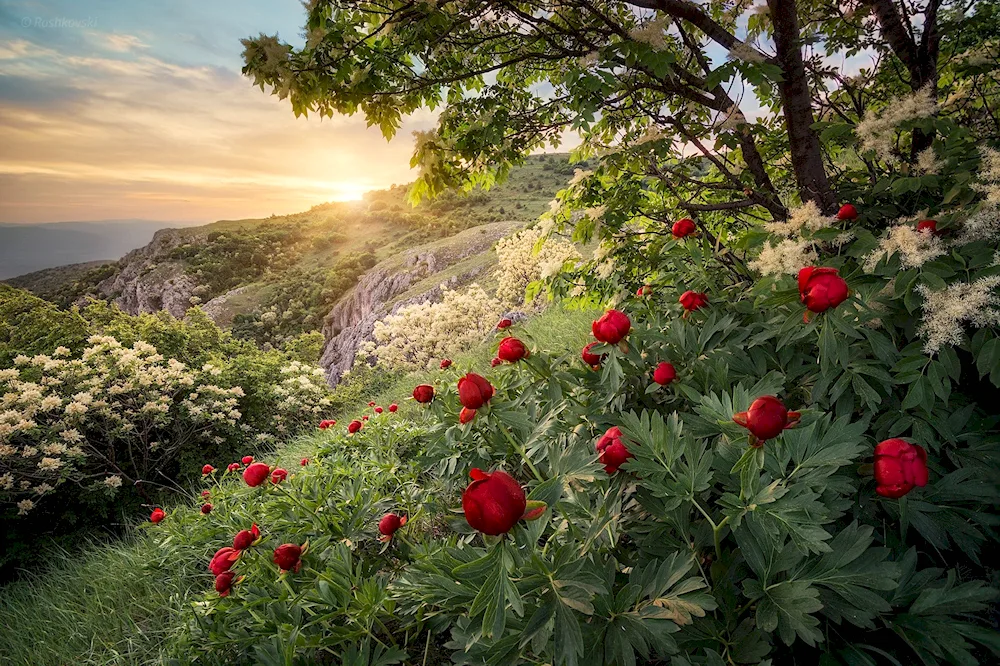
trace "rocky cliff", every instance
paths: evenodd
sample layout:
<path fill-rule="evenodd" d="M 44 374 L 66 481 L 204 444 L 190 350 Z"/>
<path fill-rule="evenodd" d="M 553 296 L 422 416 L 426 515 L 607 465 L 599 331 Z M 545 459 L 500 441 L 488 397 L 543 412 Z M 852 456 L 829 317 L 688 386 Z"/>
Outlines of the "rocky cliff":
<path fill-rule="evenodd" d="M 320 364 L 326 370 L 329 383 L 334 386 L 351 366 L 360 345 L 371 338 L 376 321 L 407 305 L 428 300 L 434 301 L 440 299 L 442 282 L 452 288 L 470 282 L 490 267 L 493 262 L 480 260 L 496 241 L 512 232 L 520 222 L 501 222 L 470 229 L 445 240 L 419 247 L 382 262 L 366 273 L 354 288 L 339 301 L 325 319 L 323 329 L 325 341 Z"/>
<path fill-rule="evenodd" d="M 116 275 L 100 283 L 97 288 L 126 312 L 133 314 L 154 312 L 164 310 L 177 317 L 182 317 L 191 304 L 191 298 L 199 283 L 185 271 L 183 264 L 169 259 L 169 254 L 175 247 L 192 240 L 192 236 L 174 228 L 157 231 L 150 243 L 125 255 L 119 262 L 120 270 Z"/>

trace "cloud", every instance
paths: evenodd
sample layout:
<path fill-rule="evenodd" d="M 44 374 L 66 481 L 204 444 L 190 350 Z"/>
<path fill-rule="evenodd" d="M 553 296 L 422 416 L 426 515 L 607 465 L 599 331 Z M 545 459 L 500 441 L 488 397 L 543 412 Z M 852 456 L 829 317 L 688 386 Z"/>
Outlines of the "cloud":
<path fill-rule="evenodd" d="M 329 200 L 356 198 L 365 191 L 411 180 L 408 164 L 412 146 L 408 133 L 433 125 L 434 115 L 423 111 L 408 119 L 394 142 L 387 144 L 377 129 L 367 127 L 363 118 L 295 119 L 288 104 L 264 94 L 232 68 L 201 64 L 181 64 L 160 55 L 141 38 L 132 34 L 92 33 L 86 50 L 20 39 L 0 45 L 4 73 L 0 81 L 0 222 L 31 222 L 69 219 L 142 218 L 181 220 L 253 217 L 299 211 Z"/>

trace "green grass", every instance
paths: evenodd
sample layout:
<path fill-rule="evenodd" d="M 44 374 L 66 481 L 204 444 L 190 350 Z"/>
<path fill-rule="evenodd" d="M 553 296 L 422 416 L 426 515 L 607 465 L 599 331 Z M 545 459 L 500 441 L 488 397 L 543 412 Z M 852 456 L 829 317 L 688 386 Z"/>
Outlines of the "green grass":
<path fill-rule="evenodd" d="M 0 588 L 0 665 L 20 666 L 116 664 L 120 665 L 161 664 L 161 648 L 175 629 L 182 609 L 206 589 L 208 551 L 199 555 L 174 547 L 169 554 L 159 551 L 143 529 L 135 529 L 119 540 L 106 544 L 94 543 L 75 553 L 39 548 L 38 570 L 26 572 L 23 580 Z M 410 398 L 414 384 L 453 381 L 469 370 L 490 376 L 490 364 L 499 336 L 454 357 L 450 370 L 411 373 L 387 382 L 376 373 L 378 390 L 358 381 L 343 388 L 352 400 L 338 413 L 325 415 L 345 422 L 366 412 L 369 399 L 384 406 L 397 401 L 402 419 L 417 417 L 417 407 Z M 593 310 L 568 310 L 558 306 L 550 308 L 511 330 L 513 334 L 553 354 L 576 353 L 590 338 L 590 322 L 596 317 Z M 317 431 L 287 443 L 277 454 L 279 464 L 294 467 L 300 458 L 311 456 L 327 438 Z"/>

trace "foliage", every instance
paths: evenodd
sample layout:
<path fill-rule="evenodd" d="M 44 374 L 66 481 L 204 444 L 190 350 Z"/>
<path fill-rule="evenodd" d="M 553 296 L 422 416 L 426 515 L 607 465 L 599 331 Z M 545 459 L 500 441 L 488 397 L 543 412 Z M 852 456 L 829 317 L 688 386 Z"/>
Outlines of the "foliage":
<path fill-rule="evenodd" d="M 221 468 L 246 451 L 270 446 L 308 426 L 331 404 L 323 371 L 280 352 L 263 352 L 222 332 L 197 308 L 183 322 L 164 313 L 131 317 L 101 301 L 67 313 L 21 291 L 4 288 L 0 304 L 14 327 L 4 352 L 10 358 L 0 365 L 0 496 L 3 502 L 5 541 L 4 568 L 29 557 L 41 536 L 71 537 L 81 530 L 114 522 L 119 511 L 134 513 L 141 502 L 156 502 L 173 481 L 186 483 L 198 476 L 206 460 Z"/>

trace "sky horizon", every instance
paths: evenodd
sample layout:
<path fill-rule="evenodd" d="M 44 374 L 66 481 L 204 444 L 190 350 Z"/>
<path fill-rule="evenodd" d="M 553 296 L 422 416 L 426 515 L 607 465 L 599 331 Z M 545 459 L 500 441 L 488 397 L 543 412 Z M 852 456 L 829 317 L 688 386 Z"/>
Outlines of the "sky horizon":
<path fill-rule="evenodd" d="M 300 212 L 322 202 L 358 199 L 364 192 L 414 180 L 409 165 L 413 131 L 432 127 L 435 115 L 423 110 L 408 118 L 392 142 L 386 142 L 377 128 L 367 128 L 363 116 L 296 119 L 289 104 L 255 87 L 241 73 L 241 37 L 275 33 L 296 45 L 306 13 L 299 0 L 151 0 L 129 4 L 105 0 L 0 0 L 0 223 L 30 224 L 51 222 L 132 219 L 183 223 L 262 217 Z"/>

